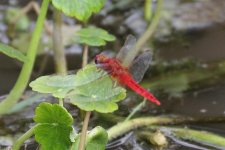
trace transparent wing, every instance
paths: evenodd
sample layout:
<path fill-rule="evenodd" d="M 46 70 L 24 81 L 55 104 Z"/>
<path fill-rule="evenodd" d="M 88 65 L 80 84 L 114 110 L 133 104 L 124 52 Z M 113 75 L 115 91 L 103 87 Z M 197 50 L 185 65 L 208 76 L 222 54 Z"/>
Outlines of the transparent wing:
<path fill-rule="evenodd" d="M 119 52 L 116 57 L 116 59 L 120 61 L 124 67 L 129 67 L 136 56 L 137 54 L 137 52 L 135 48 L 136 42 L 136 38 L 132 35 L 128 35 L 127 37 L 124 45 Z"/>
<path fill-rule="evenodd" d="M 133 77 L 135 81 L 140 82 L 143 78 L 143 77 L 149 66 L 152 60 L 152 52 L 150 51 L 146 51 L 142 53 L 137 57 L 136 57 L 129 69 L 129 71 Z"/>

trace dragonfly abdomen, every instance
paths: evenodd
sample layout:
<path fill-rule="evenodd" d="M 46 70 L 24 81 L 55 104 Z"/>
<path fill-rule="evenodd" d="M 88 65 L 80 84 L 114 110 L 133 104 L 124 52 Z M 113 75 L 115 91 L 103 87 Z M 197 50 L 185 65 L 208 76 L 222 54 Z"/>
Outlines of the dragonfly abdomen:
<path fill-rule="evenodd" d="M 160 105 L 160 102 L 156 99 L 158 98 L 156 98 L 148 91 L 138 84 L 137 83 L 137 82 L 133 80 L 130 76 L 128 76 L 124 78 L 127 78 L 127 80 L 122 80 L 126 82 L 122 82 L 125 84 L 134 91 L 138 94 L 151 101 L 152 102 L 158 104 L 156 105 Z"/>

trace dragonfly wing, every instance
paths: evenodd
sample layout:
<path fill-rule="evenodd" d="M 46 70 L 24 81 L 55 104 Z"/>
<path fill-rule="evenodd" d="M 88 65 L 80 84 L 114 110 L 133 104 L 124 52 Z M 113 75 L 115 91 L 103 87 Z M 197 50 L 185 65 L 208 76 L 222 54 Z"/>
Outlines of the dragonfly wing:
<path fill-rule="evenodd" d="M 119 52 L 116 57 L 116 59 L 120 61 L 124 67 L 129 67 L 131 63 L 134 59 L 137 53 L 136 49 L 135 48 L 136 42 L 136 38 L 132 35 L 128 35 L 127 37 L 124 45 Z"/>
<path fill-rule="evenodd" d="M 150 51 L 146 51 L 142 53 L 137 57 L 136 57 L 129 69 L 129 71 L 133 77 L 134 80 L 138 82 L 139 82 L 143 79 L 144 75 L 148 68 L 151 62 L 152 58 L 152 52 Z"/>

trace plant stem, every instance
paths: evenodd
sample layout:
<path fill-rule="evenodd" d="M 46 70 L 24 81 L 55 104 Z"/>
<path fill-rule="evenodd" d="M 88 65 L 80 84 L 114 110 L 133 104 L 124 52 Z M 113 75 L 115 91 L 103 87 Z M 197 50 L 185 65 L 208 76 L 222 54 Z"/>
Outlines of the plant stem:
<path fill-rule="evenodd" d="M 38 125 L 34 126 L 25 133 L 18 139 L 17 140 L 14 144 L 12 148 L 12 150 L 19 150 L 22 144 L 34 134 L 34 128 Z"/>
<path fill-rule="evenodd" d="M 108 131 L 108 139 L 109 141 L 131 130 L 139 127 L 144 126 L 160 123 L 167 123 L 171 122 L 172 119 L 167 117 L 147 117 L 145 118 L 138 118 L 127 121 L 125 121 L 114 126 L 109 129 L 108 129 L 107 133 Z"/>
<path fill-rule="evenodd" d="M 149 22 L 152 16 L 152 0 L 145 0 L 144 9 L 144 14 L 145 20 Z"/>
<path fill-rule="evenodd" d="M 85 145 L 87 130 L 89 121 L 91 113 L 89 110 L 87 113 L 86 111 L 86 113 L 83 125 L 81 135 L 80 137 L 79 150 L 84 150 L 85 149 Z"/>
<path fill-rule="evenodd" d="M 66 57 L 64 51 L 62 36 L 62 19 L 61 12 L 54 8 L 53 18 L 54 22 L 53 31 L 54 31 L 52 35 L 53 35 L 53 42 L 54 58 L 55 66 L 57 74 L 66 75 L 67 73 L 67 66 Z M 59 99 L 59 103 L 62 107 L 63 105 L 63 99 Z"/>
<path fill-rule="evenodd" d="M 30 59 L 26 62 L 25 62 L 23 66 L 19 76 L 14 87 L 13 88 L 10 92 L 6 99 L 2 100 L 4 101 L 0 103 L 0 115 L 7 113 L 8 110 L 15 104 L 16 104 L 19 99 L 24 91 L 28 83 L 33 67 L 35 60 L 36 55 L 38 46 L 40 40 L 41 34 L 43 27 L 44 23 L 48 8 L 49 2 L 51 0 L 43 0 L 41 8 L 40 16 L 39 14 L 36 24 L 28 50 L 27 54 L 27 58 Z"/>
<path fill-rule="evenodd" d="M 85 117 L 81 133 L 79 146 L 79 150 L 83 150 L 85 149 L 85 145 L 87 130 L 88 126 L 91 113 L 90 111 L 89 111 L 85 113 Z M 82 67 L 84 67 L 88 62 L 88 45 L 85 45 L 84 48 L 83 54 Z M 81 113 L 83 113 L 85 112 L 81 110 Z"/>
<path fill-rule="evenodd" d="M 86 112 L 86 114 L 84 111 L 80 110 L 82 111 L 80 112 L 84 114 L 85 113 L 85 118 L 84 121 L 81 133 L 79 146 L 79 150 L 83 150 L 85 149 L 85 145 L 87 130 L 88 126 L 91 113 L 92 112 Z M 84 45 L 83 55 L 82 66 L 83 68 L 88 62 L 88 45 Z"/>
<path fill-rule="evenodd" d="M 53 37 L 53 41 L 54 59 L 56 71 L 59 74 L 66 75 L 67 73 L 67 64 L 65 55 L 64 50 L 62 36 L 62 18 L 60 10 L 59 12 L 55 7 L 54 11 L 53 20 L 54 20 Z"/>
<path fill-rule="evenodd" d="M 156 13 L 155 11 L 154 16 L 151 23 L 148 27 L 144 34 L 140 37 L 136 44 L 134 49 L 131 49 L 124 59 L 123 58 L 123 63 L 125 66 L 129 66 L 131 62 L 131 60 L 132 60 L 136 57 L 138 53 L 141 49 L 143 45 L 147 42 L 152 35 L 156 28 L 159 21 L 161 8 L 162 6 L 162 1 L 164 0 L 158 0 L 157 8 L 156 9 Z"/>
<path fill-rule="evenodd" d="M 131 116 L 132 118 L 134 114 L 138 111 L 145 105 L 146 101 L 146 99 L 144 99 L 141 103 L 136 106 L 125 120 L 126 121 L 130 120 Z"/>
<path fill-rule="evenodd" d="M 225 117 L 207 117 L 209 116 L 199 118 L 185 117 L 179 116 L 181 117 L 176 116 L 170 117 L 172 116 L 165 117 L 167 116 L 161 116 L 159 117 L 148 117 L 138 118 L 127 121 L 122 122 L 108 129 L 108 139 L 109 141 L 118 137 L 133 129 L 134 129 L 145 126 L 149 126 L 154 124 L 161 125 L 170 124 L 168 125 L 175 124 L 187 123 L 206 122 L 213 122 L 211 121 L 218 122 L 223 122 L 225 121 Z"/>
<path fill-rule="evenodd" d="M 88 61 L 88 45 L 84 45 L 83 58 L 81 59 L 83 59 L 82 63 L 82 67 L 85 67 L 83 66 L 87 65 Z"/>
<path fill-rule="evenodd" d="M 155 12 L 152 20 L 150 25 L 149 26 L 146 31 L 137 42 L 136 46 L 136 50 L 139 51 L 146 42 L 150 39 L 158 24 L 160 17 L 161 10 L 163 2 L 163 0 L 158 0 L 157 3 L 156 11 Z"/>

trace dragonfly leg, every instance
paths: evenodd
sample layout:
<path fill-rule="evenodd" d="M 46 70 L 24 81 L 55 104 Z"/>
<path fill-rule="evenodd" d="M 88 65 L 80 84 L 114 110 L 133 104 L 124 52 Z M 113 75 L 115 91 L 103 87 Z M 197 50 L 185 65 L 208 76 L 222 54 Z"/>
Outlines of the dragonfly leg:
<path fill-rule="evenodd" d="M 97 72 L 99 72 L 103 70 L 101 68 L 97 68 Z"/>
<path fill-rule="evenodd" d="M 118 85 L 117 82 L 118 84 L 117 80 L 114 80 L 113 87 L 114 88 Z"/>
<path fill-rule="evenodd" d="M 101 69 L 105 70 L 108 74 L 111 74 L 113 72 L 112 69 L 108 63 L 102 63 L 100 64 L 96 64 L 96 68 L 97 66 L 98 70 L 103 70 Z"/>
<path fill-rule="evenodd" d="M 100 68 L 105 68 L 109 67 L 109 64 L 107 63 L 100 63 L 95 65 L 97 66 L 95 67 Z"/>
<path fill-rule="evenodd" d="M 111 74 L 112 72 L 112 70 L 111 69 L 103 70 L 99 68 L 99 73 L 100 71 L 102 77 L 103 76 L 106 74 L 107 71 L 107 74 Z"/>
<path fill-rule="evenodd" d="M 105 71 L 103 71 L 103 70 L 99 68 L 99 71 L 102 77 L 103 76 L 105 75 Z"/>

